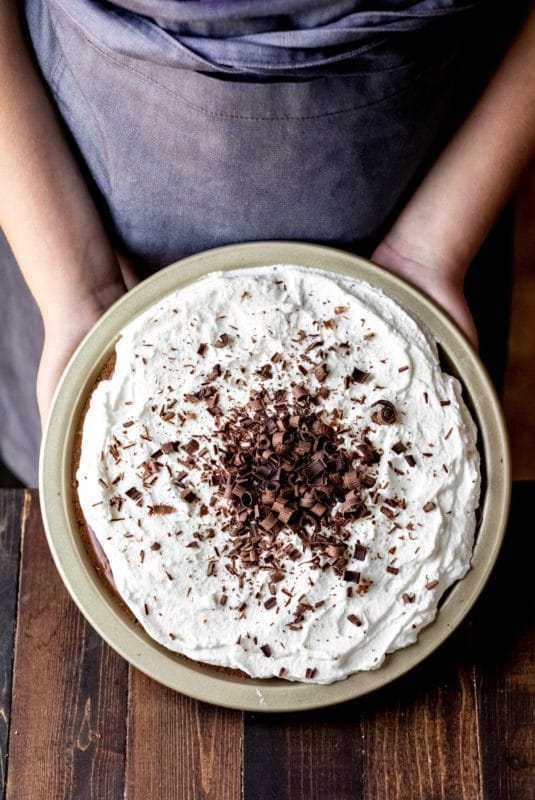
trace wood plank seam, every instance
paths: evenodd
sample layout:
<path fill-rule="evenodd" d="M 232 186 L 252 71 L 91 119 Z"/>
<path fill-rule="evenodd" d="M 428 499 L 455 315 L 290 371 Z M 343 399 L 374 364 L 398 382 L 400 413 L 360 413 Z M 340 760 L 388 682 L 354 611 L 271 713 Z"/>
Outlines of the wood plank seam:
<path fill-rule="evenodd" d="M 132 675 L 132 665 L 128 662 L 126 678 L 127 679 L 126 700 L 125 729 L 125 753 L 124 764 L 123 787 L 123 800 L 128 800 L 128 785 L 127 785 L 130 766 L 131 751 L 130 742 L 130 730 L 131 698 L 130 690 Z"/>
<path fill-rule="evenodd" d="M 470 669 L 473 691 L 475 718 L 476 732 L 477 764 L 478 786 L 478 797 L 484 800 L 483 791 L 483 759 L 481 738 L 480 731 L 481 707 L 476 665 L 474 660 Z"/>

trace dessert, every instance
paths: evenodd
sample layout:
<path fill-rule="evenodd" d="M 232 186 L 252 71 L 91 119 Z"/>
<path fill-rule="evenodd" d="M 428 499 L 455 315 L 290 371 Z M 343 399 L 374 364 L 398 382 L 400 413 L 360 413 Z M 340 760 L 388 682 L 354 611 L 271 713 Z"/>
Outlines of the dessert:
<path fill-rule="evenodd" d="M 444 591 L 468 571 L 473 546 L 480 482 L 475 426 L 462 399 L 460 382 L 442 371 L 435 342 L 422 325 L 384 293 L 350 277 L 290 264 L 211 274 L 160 301 L 126 327 L 119 339 L 109 377 L 98 382 L 84 417 L 76 479 L 81 513 L 106 557 L 116 591 L 151 637 L 171 650 L 201 662 L 242 671 L 255 677 L 330 683 L 356 671 L 379 668 L 386 654 L 414 642 L 420 630 L 432 621 Z"/>

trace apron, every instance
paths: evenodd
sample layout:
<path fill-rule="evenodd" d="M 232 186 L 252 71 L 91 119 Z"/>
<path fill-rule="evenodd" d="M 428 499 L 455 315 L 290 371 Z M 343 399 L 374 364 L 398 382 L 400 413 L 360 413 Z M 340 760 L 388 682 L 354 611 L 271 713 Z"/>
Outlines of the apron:
<path fill-rule="evenodd" d="M 438 0 L 378 3 L 376 13 L 357 0 L 328 3 L 318 0 L 185 0 L 122 0 L 113 4 L 87 0 L 26 0 L 26 17 L 40 68 L 87 170 L 114 245 L 135 256 L 141 277 L 184 256 L 211 247 L 248 240 L 285 239 L 327 243 L 368 256 L 462 114 L 475 89 L 473 35 L 484 4 Z M 4 292 L 0 301 L 4 332 L 0 344 L 0 446 L 3 459 L 28 485 L 35 485 L 40 431 L 33 390 L 43 335 L 39 315 L 4 240 L 0 244 Z"/>

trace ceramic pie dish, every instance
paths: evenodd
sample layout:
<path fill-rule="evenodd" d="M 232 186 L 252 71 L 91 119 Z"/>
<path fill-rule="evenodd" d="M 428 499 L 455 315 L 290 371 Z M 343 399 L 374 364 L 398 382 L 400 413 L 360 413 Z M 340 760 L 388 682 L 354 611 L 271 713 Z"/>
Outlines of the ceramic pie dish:
<path fill-rule="evenodd" d="M 83 614 L 108 644 L 140 670 L 165 685 L 197 699 L 232 708 L 270 712 L 304 710 L 338 703 L 368 693 L 405 673 L 437 648 L 463 619 L 481 592 L 498 554 L 506 523 L 510 496 L 510 466 L 505 428 L 497 398 L 479 358 L 457 328 L 432 302 L 402 280 L 363 259 L 337 250 L 308 244 L 280 242 L 261 242 L 217 248 L 182 260 L 157 273 L 123 297 L 101 319 L 77 349 L 65 371 L 55 395 L 42 444 L 40 470 L 40 492 L 43 517 L 51 552 L 65 585 Z M 416 643 L 388 655 L 380 669 L 355 673 L 346 679 L 326 685 L 232 676 L 174 654 L 151 639 L 117 602 L 97 572 L 82 540 L 76 518 L 72 482 L 73 447 L 83 410 L 101 370 L 113 353 L 115 342 L 125 325 L 163 297 L 214 271 L 224 271 L 282 263 L 318 268 L 363 280 L 384 291 L 427 325 L 439 343 L 444 369 L 461 380 L 465 400 L 478 427 L 482 470 L 482 492 L 476 541 L 470 571 L 448 591 L 441 602 L 436 620 L 421 632 Z"/>

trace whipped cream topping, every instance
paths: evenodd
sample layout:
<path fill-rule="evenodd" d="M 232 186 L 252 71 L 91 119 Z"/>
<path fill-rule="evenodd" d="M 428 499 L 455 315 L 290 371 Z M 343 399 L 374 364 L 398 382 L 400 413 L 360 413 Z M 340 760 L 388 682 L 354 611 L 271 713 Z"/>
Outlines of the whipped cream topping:
<path fill-rule="evenodd" d="M 420 630 L 434 619 L 442 593 L 468 571 L 473 546 L 480 482 L 475 426 L 462 399 L 460 382 L 442 371 L 435 342 L 427 330 L 391 298 L 367 284 L 341 275 L 290 264 L 212 274 L 166 297 L 125 327 L 118 342 L 113 376 L 97 384 L 83 422 L 81 455 L 76 477 L 82 512 L 108 559 L 116 589 L 149 635 L 166 647 L 198 661 L 241 670 L 255 677 L 329 683 L 355 672 L 379 667 L 388 653 L 414 642 Z M 267 512 L 234 505 L 224 485 L 230 443 L 245 448 L 244 427 L 282 417 L 299 414 L 310 400 L 309 423 L 323 419 L 337 448 L 350 460 L 343 469 L 364 482 L 333 474 L 334 495 L 298 528 L 288 513 L 261 527 Z M 303 491 L 322 490 L 322 477 L 309 467 L 302 473 Z M 358 514 L 349 496 L 358 494 Z M 240 555 L 236 540 L 247 540 Z M 261 416 L 253 400 L 261 396 Z"/>

